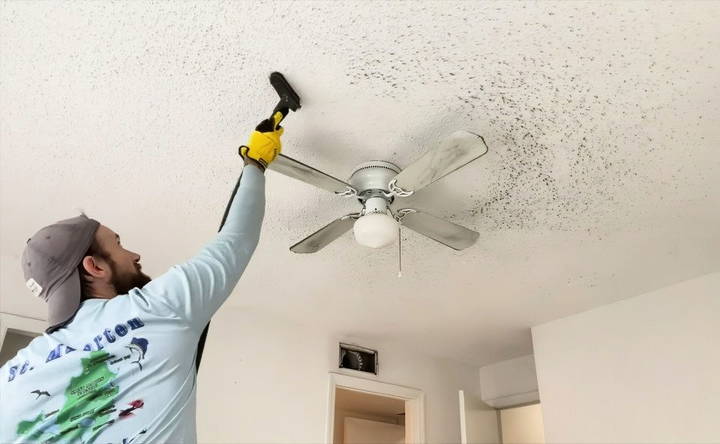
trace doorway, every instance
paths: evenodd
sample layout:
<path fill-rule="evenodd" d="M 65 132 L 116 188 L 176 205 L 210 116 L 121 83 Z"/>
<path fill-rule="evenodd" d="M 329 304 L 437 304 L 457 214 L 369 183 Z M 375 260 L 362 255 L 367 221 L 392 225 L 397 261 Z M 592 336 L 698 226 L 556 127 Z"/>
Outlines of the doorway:
<path fill-rule="evenodd" d="M 424 396 L 422 391 L 407 387 L 370 380 L 337 373 L 330 373 L 329 402 L 326 444 L 385 444 L 424 443 Z"/>
<path fill-rule="evenodd" d="M 0 343 L 0 366 L 4 365 L 9 360 L 16 356 L 18 351 L 28 346 L 33 339 L 40 335 L 35 333 L 9 329 L 5 331 L 5 335 Z"/>
<path fill-rule="evenodd" d="M 335 397 L 335 412 L 333 444 L 358 444 L 362 443 L 373 444 L 389 443 L 396 444 L 404 444 L 405 430 L 405 421 L 404 400 L 340 388 L 336 388 Z"/>
<path fill-rule="evenodd" d="M 531 444 L 545 444 L 543 417 L 540 403 L 532 404 L 507 408 L 499 410 L 501 427 L 502 443 Z"/>
<path fill-rule="evenodd" d="M 42 335 L 47 326 L 46 321 L 9 314 L 0 312 L 0 366 L 6 363 L 6 361 L 14 357 L 20 349 L 25 347 L 36 337 Z"/>

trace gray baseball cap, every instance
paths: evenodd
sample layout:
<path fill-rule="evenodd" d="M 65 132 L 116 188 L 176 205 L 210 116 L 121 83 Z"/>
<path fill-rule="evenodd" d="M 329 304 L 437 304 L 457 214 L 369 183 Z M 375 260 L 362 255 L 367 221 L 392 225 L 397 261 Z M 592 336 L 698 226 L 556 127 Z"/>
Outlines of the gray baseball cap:
<path fill-rule="evenodd" d="M 51 333 L 69 323 L 75 315 L 81 304 L 81 281 L 77 268 L 93 242 L 95 233 L 100 225 L 98 221 L 83 215 L 61 221 L 43 228 L 29 239 L 22 256 L 22 265 L 26 285 L 35 296 L 48 302 L 48 327 L 45 333 Z"/>

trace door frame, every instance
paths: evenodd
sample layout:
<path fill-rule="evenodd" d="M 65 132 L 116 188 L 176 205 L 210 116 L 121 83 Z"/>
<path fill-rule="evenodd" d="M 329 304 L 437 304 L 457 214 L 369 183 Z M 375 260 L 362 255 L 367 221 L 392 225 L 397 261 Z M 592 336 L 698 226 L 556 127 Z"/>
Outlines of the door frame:
<path fill-rule="evenodd" d="M 35 337 L 35 336 L 42 335 L 47 327 L 47 322 L 43 320 L 26 317 L 10 314 L 11 313 L 0 312 L 0 348 L 3 346 L 8 331 L 13 331 L 23 335 Z"/>
<path fill-rule="evenodd" d="M 333 444 L 335 405 L 335 390 L 339 388 L 388 397 L 405 400 L 405 444 L 425 444 L 425 436 L 424 394 L 422 390 L 414 388 L 372 380 L 341 373 L 329 372 L 328 408 L 326 434 L 326 444 Z"/>

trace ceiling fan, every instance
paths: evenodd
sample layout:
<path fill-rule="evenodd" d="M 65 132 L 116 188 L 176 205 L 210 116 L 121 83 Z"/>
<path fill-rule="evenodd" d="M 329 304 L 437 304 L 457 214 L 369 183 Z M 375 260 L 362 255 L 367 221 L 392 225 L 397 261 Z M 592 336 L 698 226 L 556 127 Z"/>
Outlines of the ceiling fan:
<path fill-rule="evenodd" d="M 303 163 L 281 154 L 269 165 L 269 169 L 341 196 L 357 198 L 362 207 L 357 213 L 348 214 L 337 219 L 290 247 L 293 253 L 314 253 L 320 250 L 352 228 L 357 242 L 362 245 L 374 248 L 380 248 L 394 243 L 398 238 L 399 225 L 403 226 L 456 250 L 461 250 L 473 245 L 479 236 L 477 232 L 412 208 L 403 208 L 394 212 L 389 208 L 396 198 L 406 198 L 423 188 L 486 154 L 489 149 L 481 136 L 465 131 L 455 131 L 435 149 L 428 152 L 404 169 L 385 161 L 371 161 L 357 166 L 347 182 L 338 179 Z"/>

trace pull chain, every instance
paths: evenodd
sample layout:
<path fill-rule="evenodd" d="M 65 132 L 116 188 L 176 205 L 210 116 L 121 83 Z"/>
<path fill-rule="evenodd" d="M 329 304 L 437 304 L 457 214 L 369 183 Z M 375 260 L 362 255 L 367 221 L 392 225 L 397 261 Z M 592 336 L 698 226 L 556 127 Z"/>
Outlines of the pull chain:
<path fill-rule="evenodd" d="M 402 277 L 402 240 L 401 225 L 402 224 L 398 223 L 398 278 Z"/>
<path fill-rule="evenodd" d="M 401 229 L 402 221 L 405 216 L 410 213 L 414 213 L 417 211 L 412 209 L 406 208 L 408 209 L 403 209 L 399 210 L 396 219 L 398 223 L 398 278 L 402 277 L 402 234 Z"/>

